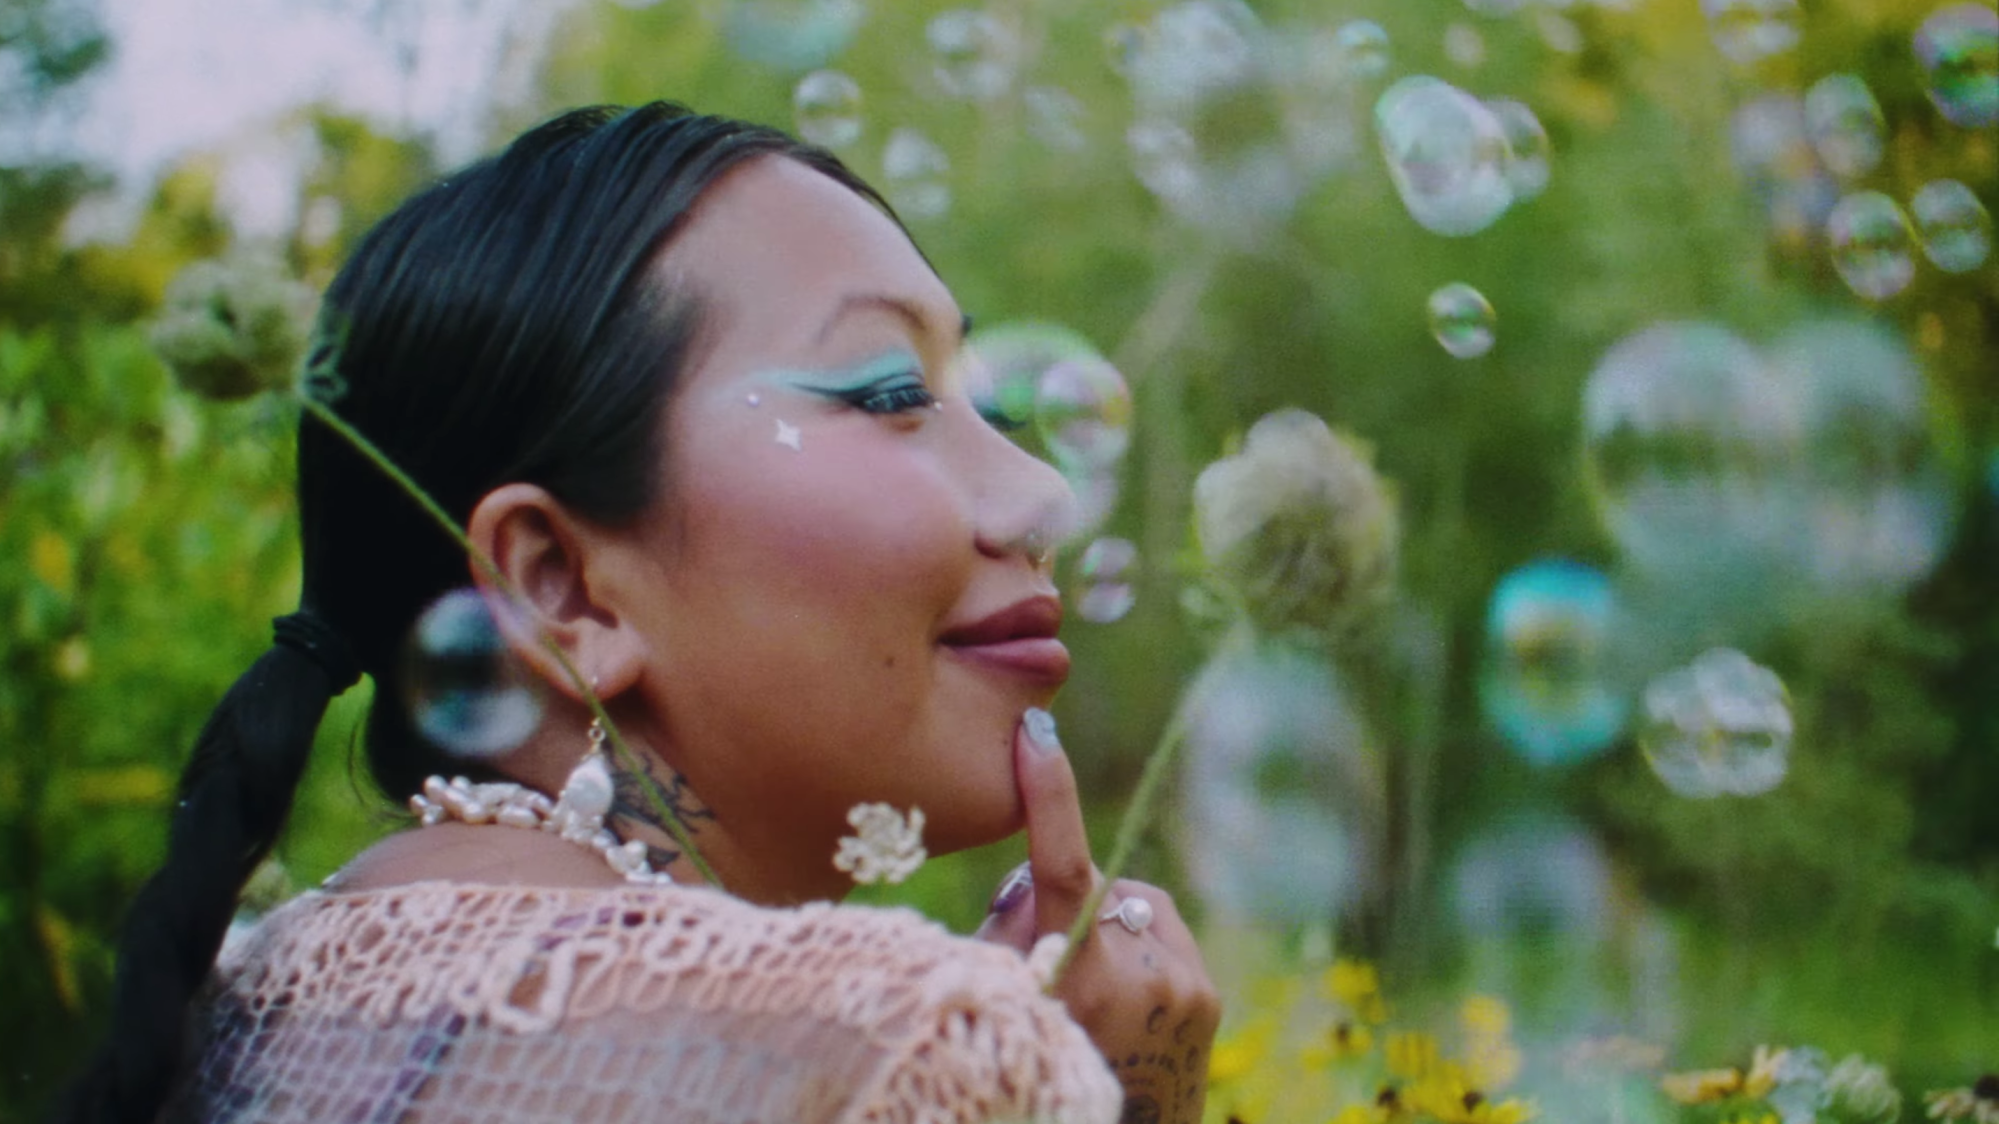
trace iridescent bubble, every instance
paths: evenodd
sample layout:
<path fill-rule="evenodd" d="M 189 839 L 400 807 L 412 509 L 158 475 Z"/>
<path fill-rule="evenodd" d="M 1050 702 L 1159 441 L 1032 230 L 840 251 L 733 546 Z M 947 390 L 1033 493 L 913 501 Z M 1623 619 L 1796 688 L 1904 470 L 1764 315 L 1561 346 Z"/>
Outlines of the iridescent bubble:
<path fill-rule="evenodd" d="M 1386 31 L 1376 22 L 1358 18 L 1342 24 L 1336 32 L 1335 45 L 1338 52 L 1338 71 L 1357 81 L 1371 81 L 1386 74 L 1391 64 L 1391 44 Z"/>
<path fill-rule="evenodd" d="M 724 39 L 731 49 L 745 59 L 781 70 L 802 72 L 826 65 L 852 42 L 867 13 L 862 0 L 737 0 L 727 6 L 723 29 Z"/>
<path fill-rule="evenodd" d="M 1799 6 L 1796 0 L 1702 0 L 1702 8 L 1709 22 L 1712 39 L 1722 55 L 1737 64 L 1749 64 L 1791 50 L 1799 41 Z"/>
<path fill-rule="evenodd" d="M 1913 41 L 1915 53 L 1927 74 L 1926 92 L 1941 114 L 1952 123 L 1967 128 L 1987 128 L 1999 123 L 1999 13 L 1988 3 L 1968 2 L 1939 8 L 1918 28 Z"/>
<path fill-rule="evenodd" d="M 942 89 L 950 95 L 976 101 L 991 101 L 1011 88 L 1020 64 L 1021 44 L 1010 28 L 991 12 L 978 9 L 952 9 L 935 16 L 926 27 L 926 37 L 935 59 L 933 73 Z"/>
<path fill-rule="evenodd" d="M 1042 440 L 1058 465 L 1082 471 L 1101 470 L 1115 466 L 1129 447 L 1132 399 L 1121 373 L 1093 349 L 1073 349 L 1046 367 L 1037 383 L 1035 399 L 1035 421 Z"/>
<path fill-rule="evenodd" d="M 1839 177 L 1852 178 L 1866 174 L 1878 165 L 1883 154 L 1885 121 L 1880 106 L 1864 81 L 1854 74 L 1840 73 L 1826 76 L 1811 87 L 1803 103 L 1808 139 L 1827 168 Z"/>
<path fill-rule="evenodd" d="M 1133 606 L 1136 598 L 1134 582 L 1138 556 L 1137 548 L 1129 539 L 1105 537 L 1094 540 L 1083 552 L 1074 567 L 1075 604 L 1080 617 L 1093 623 L 1111 623 L 1123 618 Z"/>
<path fill-rule="evenodd" d="M 1484 37 L 1476 28 L 1465 22 L 1453 22 L 1446 27 L 1443 38 L 1443 47 L 1446 58 L 1458 66 L 1467 69 L 1474 69 L 1482 65 L 1486 56 L 1486 45 Z"/>
<path fill-rule="evenodd" d="M 1671 791 L 1683 796 L 1705 798 L 1723 795 L 1755 796 L 1772 790 L 1786 777 L 1794 728 L 1789 696 L 1779 676 L 1734 649 L 1716 648 L 1703 653 L 1687 666 L 1657 676 L 1645 687 L 1640 748 L 1653 770 Z"/>
<path fill-rule="evenodd" d="M 1319 655 L 1240 636 L 1220 649 L 1189 688 L 1184 705 L 1184 857 L 1192 884 L 1214 920 L 1289 925 L 1326 922 L 1369 889 L 1385 817 L 1384 781 L 1360 715 L 1332 662 Z"/>
<path fill-rule="evenodd" d="M 836 70 L 820 70 L 807 75 L 795 86 L 793 104 L 798 135 L 808 142 L 830 148 L 846 147 L 858 140 L 862 132 L 862 90 L 852 77 Z"/>
<path fill-rule="evenodd" d="M 1489 352 L 1495 340 L 1496 317 L 1491 305 L 1477 289 L 1462 283 L 1451 283 L 1438 288 L 1428 298 L 1427 311 L 1431 333 L 1447 353 L 1458 359 L 1476 358 Z"/>
<path fill-rule="evenodd" d="M 1498 119 L 1480 100 L 1435 77 L 1417 76 L 1396 81 L 1377 101 L 1374 112 L 1377 134 L 1390 175 L 1411 218 L 1431 232 L 1460 237 L 1485 229 L 1503 213 L 1513 198 L 1505 176 L 1508 151 L 1505 131 Z"/>
<path fill-rule="evenodd" d="M 1726 328 L 1710 323 L 1666 323 L 1652 325 L 1620 341 L 1603 356 L 1585 384 L 1582 420 L 1589 478 L 1603 523 L 1629 562 L 1642 571 L 1704 584 L 1768 557 L 1786 535 L 1785 520 L 1793 498 L 1792 461 L 1803 408 L 1798 389 L 1773 377 L 1753 348 Z"/>
<path fill-rule="evenodd" d="M 1912 279 L 1915 271 L 1911 230 L 1899 206 L 1885 194 L 1870 191 L 1848 194 L 1835 205 L 1827 219 L 1826 236 L 1835 269 L 1853 292 L 1870 301 L 1886 300 L 1902 291 Z"/>
<path fill-rule="evenodd" d="M 507 752 L 524 742 L 541 721 L 541 700 L 532 679 L 513 656 L 482 595 L 472 588 L 451 591 L 431 604 L 416 621 L 405 650 L 402 687 L 415 727 L 427 740 L 448 753 L 468 757 L 489 757 Z"/>
<path fill-rule="evenodd" d="M 1794 494 L 1781 530 L 1792 547 L 1783 569 L 1840 592 L 1898 592 L 1928 573 L 1943 556 L 1954 521 L 1956 490 L 1931 437 L 1926 381 L 1905 340 L 1867 321 L 1828 321 L 1799 325 L 1773 345 L 1767 367 L 1799 408 L 1800 442 L 1790 479 Z"/>
<path fill-rule="evenodd" d="M 1486 105 L 1498 119 L 1505 137 L 1507 152 L 1504 174 L 1514 202 L 1534 199 L 1544 191 L 1549 179 L 1550 140 L 1538 117 L 1530 107 L 1515 99 L 1488 99 Z"/>
<path fill-rule="evenodd" d="M 1550 10 L 1540 9 L 1535 13 L 1534 24 L 1542 43 L 1552 50 L 1565 55 L 1579 55 L 1586 45 L 1583 32 L 1575 21 Z"/>
<path fill-rule="evenodd" d="M 1985 261 L 1989 253 L 1992 235 L 1992 219 L 1975 194 L 1960 181 L 1945 179 L 1926 183 L 1911 200 L 1911 211 L 1924 253 L 1937 268 L 1949 273 L 1964 273 L 1976 268 Z"/>
<path fill-rule="evenodd" d="M 1508 573 L 1495 588 L 1487 611 L 1485 659 L 1480 681 L 1480 698 L 1487 717 L 1516 752 L 1534 765 L 1566 764 L 1592 757 L 1610 746 L 1624 727 L 1629 706 L 1614 688 L 1609 674 L 1617 611 L 1611 583 L 1599 570 L 1573 562 L 1547 559 Z"/>
<path fill-rule="evenodd" d="M 949 210 L 951 191 L 946 178 L 950 170 L 950 162 L 944 151 L 918 130 L 899 126 L 889 137 L 882 155 L 884 184 L 889 201 L 903 218 L 921 221 L 939 218 Z"/>
<path fill-rule="evenodd" d="M 1532 994 L 1543 1011 L 1551 1003 L 1582 1005 L 1601 1001 L 1601 965 L 1596 959 L 1611 939 L 1612 921 L 1619 909 L 1611 863 L 1603 847 L 1586 827 L 1562 818 L 1520 813 L 1471 837 L 1448 868 L 1444 879 L 1452 920 L 1465 941 L 1471 987 L 1491 993 Z"/>

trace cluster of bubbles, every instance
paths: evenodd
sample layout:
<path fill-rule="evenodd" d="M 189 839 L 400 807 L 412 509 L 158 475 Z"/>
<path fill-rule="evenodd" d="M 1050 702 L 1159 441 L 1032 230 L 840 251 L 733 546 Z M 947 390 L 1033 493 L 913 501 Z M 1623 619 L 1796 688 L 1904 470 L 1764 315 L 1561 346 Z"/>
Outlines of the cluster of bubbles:
<path fill-rule="evenodd" d="M 1537 766 L 1560 765 L 1588 759 L 1607 749 L 1624 729 L 1629 705 L 1611 675 L 1612 643 L 1618 632 L 1618 606 L 1610 579 L 1594 568 L 1566 560 L 1542 560 L 1507 574 L 1495 587 L 1487 610 L 1486 641 L 1479 685 L 1481 704 L 1488 719 L 1517 755 Z"/>
<path fill-rule="evenodd" d="M 1022 62 L 1022 43 L 1012 28 L 991 10 L 964 8 L 949 10 L 934 17 L 926 27 L 926 39 L 933 58 L 932 74 L 937 84 L 947 95 L 974 101 L 992 101 L 1013 87 Z"/>
<path fill-rule="evenodd" d="M 907 219 L 922 221 L 939 218 L 949 210 L 952 192 L 949 183 L 950 161 L 944 150 L 920 131 L 906 126 L 895 129 L 889 136 L 881 155 L 885 194 L 898 213 Z"/>
<path fill-rule="evenodd" d="M 1129 387 L 1120 372 L 1080 333 L 1055 323 L 1022 321 L 980 329 L 968 340 L 960 366 L 960 379 L 982 415 L 1057 468 L 1068 482 L 1077 500 L 1071 523 L 1062 530 L 1070 541 L 1088 542 L 1075 565 L 1073 601 L 1084 619 L 1103 624 L 1122 618 L 1131 607 L 1138 563 L 1136 547 L 1123 538 L 1104 538 L 1088 543 L 1108 519 L 1117 502 L 1123 461 L 1130 447 L 1133 405 Z"/>
<path fill-rule="evenodd" d="M 795 87 L 793 102 L 795 124 L 798 135 L 808 142 L 830 148 L 844 148 L 856 143 L 863 133 L 863 94 L 858 82 L 845 73 L 835 70 L 819 70 L 805 76 Z"/>
<path fill-rule="evenodd" d="M 401 687 L 414 727 L 432 744 L 452 755 L 483 759 L 504 753 L 521 744 L 539 724 L 542 712 L 541 699 L 533 679 L 513 655 L 485 599 L 476 589 L 462 588 L 439 597 L 418 617 L 404 646 Z"/>
<path fill-rule="evenodd" d="M 1435 290 L 1427 300 L 1428 321 L 1433 336 L 1446 353 L 1457 359 L 1470 359 L 1485 355 L 1494 345 L 1496 316 L 1491 305 L 1478 290 L 1465 283 L 1449 283 Z"/>
<path fill-rule="evenodd" d="M 1953 490 L 1931 437 L 1922 374 L 1903 340 L 1885 329 L 1862 320 L 1804 323 L 1761 352 L 1721 324 L 1671 321 L 1650 326 L 1613 345 L 1587 379 L 1583 405 L 1586 464 L 1600 514 L 1627 561 L 1639 572 L 1678 582 L 1694 597 L 1724 578 L 1761 573 L 1851 592 L 1900 590 L 1927 572 L 1940 557 L 1951 527 Z"/>
<path fill-rule="evenodd" d="M 1184 701 L 1184 854 L 1190 880 L 1217 920 L 1285 925 L 1321 923 L 1364 893 L 1383 814 L 1380 781 L 1360 715 L 1334 666 L 1321 656 L 1269 643 L 1225 646 L 1193 682 Z"/>
<path fill-rule="evenodd" d="M 1756 796 L 1774 789 L 1787 775 L 1794 725 L 1788 693 L 1779 677 L 1734 649 L 1714 648 L 1700 655 L 1690 664 L 1658 676 L 1645 686 L 1639 746 L 1654 772 L 1672 792 L 1687 797 Z"/>
<path fill-rule="evenodd" d="M 1826 238 L 1836 270 L 1854 293 L 1872 301 L 1884 300 L 1901 292 L 1915 277 L 1917 245 L 1936 268 L 1948 273 L 1965 273 L 1980 266 L 1989 254 L 1992 219 L 1974 193 L 1959 181 L 1944 179 L 1925 184 L 1910 199 L 1914 225 L 1893 198 L 1876 191 L 1856 192 L 1837 201 L 1826 221 Z"/>

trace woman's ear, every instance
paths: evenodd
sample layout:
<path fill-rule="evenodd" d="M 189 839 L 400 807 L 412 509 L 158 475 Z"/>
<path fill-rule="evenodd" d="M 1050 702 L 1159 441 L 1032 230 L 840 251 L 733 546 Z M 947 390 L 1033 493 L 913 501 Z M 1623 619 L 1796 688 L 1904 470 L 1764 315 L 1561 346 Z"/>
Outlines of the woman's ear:
<path fill-rule="evenodd" d="M 578 518 L 543 487 L 513 482 L 486 494 L 474 509 L 466 526 L 471 543 L 493 561 L 504 583 L 475 561 L 472 574 L 515 654 L 543 680 L 572 699 L 582 699 L 582 690 L 549 646 L 557 648 L 600 698 L 611 698 L 637 681 L 646 657 L 644 643 L 630 621 L 592 585 L 593 567 L 611 547 L 603 531 Z"/>

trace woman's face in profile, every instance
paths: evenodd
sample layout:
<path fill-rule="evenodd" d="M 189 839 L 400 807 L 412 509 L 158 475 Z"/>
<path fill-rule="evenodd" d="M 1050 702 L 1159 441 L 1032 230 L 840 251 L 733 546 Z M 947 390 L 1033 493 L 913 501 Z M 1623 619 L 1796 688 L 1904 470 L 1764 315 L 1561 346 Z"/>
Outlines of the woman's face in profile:
<path fill-rule="evenodd" d="M 1012 738 L 1023 709 L 1048 703 L 1068 672 L 1068 655 L 1054 636 L 1061 609 L 1037 544 L 1067 512 L 1068 490 L 1054 469 L 1022 452 L 981 418 L 957 381 L 964 319 L 952 296 L 894 223 L 844 186 L 788 158 L 764 157 L 734 170 L 707 192 L 661 266 L 703 303 L 702 330 L 667 413 L 662 496 L 638 529 L 636 622 L 650 654 L 640 687 L 666 753 L 740 844 L 780 858 L 827 863 L 853 803 L 878 800 L 925 810 L 933 852 L 988 842 L 1016 830 L 1022 817 L 1012 768 Z"/>

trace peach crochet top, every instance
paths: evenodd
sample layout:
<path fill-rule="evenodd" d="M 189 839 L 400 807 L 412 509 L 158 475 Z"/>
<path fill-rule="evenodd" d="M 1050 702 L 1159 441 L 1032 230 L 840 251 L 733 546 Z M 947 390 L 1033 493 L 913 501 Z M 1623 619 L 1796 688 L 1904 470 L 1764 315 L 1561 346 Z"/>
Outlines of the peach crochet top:
<path fill-rule="evenodd" d="M 431 882 L 356 893 L 308 893 L 276 910 L 221 958 L 195 1028 L 200 1051 L 164 1119 L 319 1124 L 571 1121 L 766 1124 L 1029 1121 L 1106 1124 L 1119 1116 L 1121 1089 L 1088 1039 L 1013 950 L 955 936 L 910 910 L 824 905 L 763 909 L 702 887 L 560 889 Z"/>

